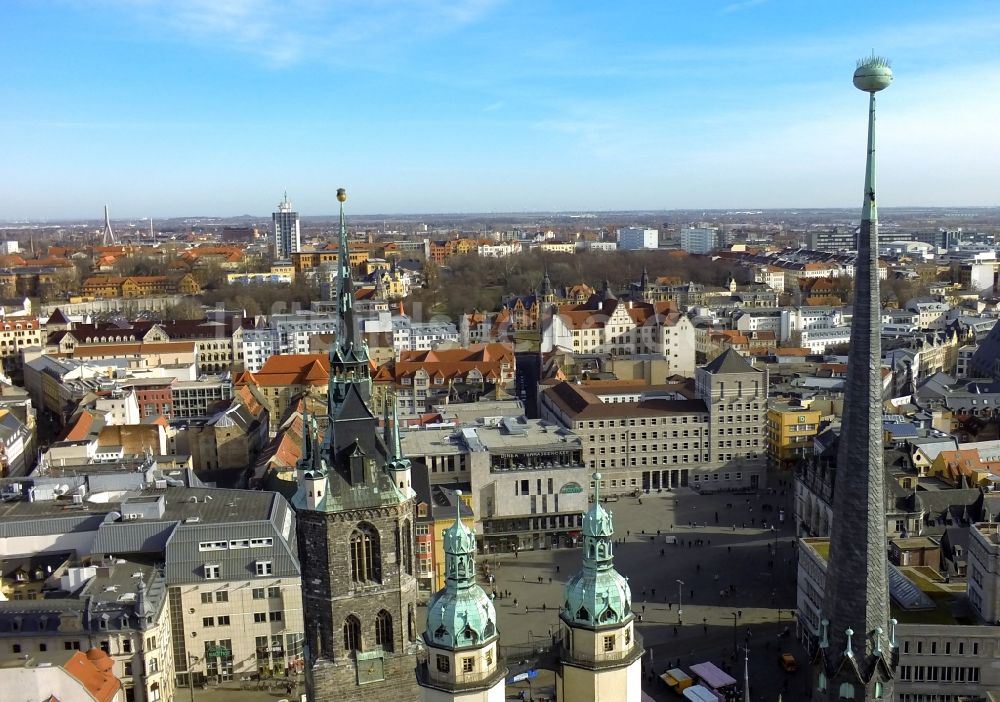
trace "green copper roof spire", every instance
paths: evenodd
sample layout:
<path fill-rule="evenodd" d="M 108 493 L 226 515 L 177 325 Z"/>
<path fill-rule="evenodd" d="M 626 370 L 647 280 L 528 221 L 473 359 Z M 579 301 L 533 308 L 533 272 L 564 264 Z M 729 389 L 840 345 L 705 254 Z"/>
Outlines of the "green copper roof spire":
<path fill-rule="evenodd" d="M 560 617 L 570 625 L 594 626 L 608 624 L 621 623 L 631 617 L 631 593 L 627 580 L 613 568 L 613 516 L 601 506 L 599 492 L 601 473 L 594 473 L 594 502 L 583 518 L 583 545 L 582 570 L 570 578 L 566 586 L 566 598 Z"/>
<path fill-rule="evenodd" d="M 461 510 L 462 506 L 461 491 L 455 490 L 454 495 L 456 506 L 456 521 L 443 533 L 444 541 L 446 583 L 444 588 L 433 595 L 428 606 L 426 630 L 424 636 L 427 643 L 438 647 L 455 648 L 480 646 L 486 641 L 497 636 L 495 608 L 491 599 L 475 581 L 475 561 L 476 541 L 475 532 L 462 523 Z"/>

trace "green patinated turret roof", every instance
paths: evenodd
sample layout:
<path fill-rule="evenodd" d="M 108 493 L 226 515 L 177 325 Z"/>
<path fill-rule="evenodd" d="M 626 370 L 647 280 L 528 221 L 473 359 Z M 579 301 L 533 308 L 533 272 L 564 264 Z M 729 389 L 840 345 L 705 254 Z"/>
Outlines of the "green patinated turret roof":
<path fill-rule="evenodd" d="M 427 644 L 441 648 L 461 648 L 478 647 L 498 637 L 499 633 L 496 625 L 496 612 L 491 598 L 475 581 L 475 563 L 476 541 L 475 532 L 462 523 L 460 514 L 461 504 L 460 493 L 456 492 L 457 499 L 456 522 L 443 533 L 445 557 L 446 579 L 445 587 L 434 594 L 428 604 L 426 628 L 424 635 Z"/>
<path fill-rule="evenodd" d="M 632 617 L 631 606 L 631 592 L 627 579 L 615 570 L 613 564 L 613 516 L 601 506 L 599 492 L 601 475 L 597 472 L 594 476 L 595 488 L 594 503 L 585 515 L 583 521 L 583 554 L 581 571 L 570 578 L 566 586 L 564 605 L 560 617 L 570 625 L 591 627 L 622 624 Z"/>

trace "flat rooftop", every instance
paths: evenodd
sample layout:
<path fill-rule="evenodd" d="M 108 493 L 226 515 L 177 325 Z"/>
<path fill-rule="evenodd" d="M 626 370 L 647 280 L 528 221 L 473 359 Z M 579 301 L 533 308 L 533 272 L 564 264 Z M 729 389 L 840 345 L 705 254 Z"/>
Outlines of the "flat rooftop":
<path fill-rule="evenodd" d="M 0 525 L 11 526 L 11 522 L 35 521 L 41 518 L 102 515 L 112 512 L 120 512 L 121 506 L 125 501 L 154 500 L 161 495 L 165 501 L 164 515 L 159 518 L 143 518 L 140 522 L 181 522 L 191 519 L 201 523 L 224 523 L 270 519 L 278 493 L 218 488 L 192 487 L 168 487 L 164 489 L 151 488 L 140 490 L 95 492 L 88 494 L 80 504 L 74 503 L 70 495 L 51 500 L 36 500 L 32 502 L 21 499 L 0 502 Z"/>

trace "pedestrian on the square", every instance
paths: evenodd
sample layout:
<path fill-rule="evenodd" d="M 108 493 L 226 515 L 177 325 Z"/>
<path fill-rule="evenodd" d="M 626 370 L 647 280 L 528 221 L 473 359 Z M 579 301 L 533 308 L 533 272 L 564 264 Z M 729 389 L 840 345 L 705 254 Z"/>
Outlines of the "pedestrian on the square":
<path fill-rule="evenodd" d="M 656 593 L 656 589 L 652 587 L 651 592 L 651 597 L 654 598 L 655 598 Z"/>
<path fill-rule="evenodd" d="M 513 600 L 513 606 L 516 607 L 517 607 L 517 600 L 516 596 Z"/>
<path fill-rule="evenodd" d="M 672 611 L 672 601 L 668 601 L 668 610 Z"/>

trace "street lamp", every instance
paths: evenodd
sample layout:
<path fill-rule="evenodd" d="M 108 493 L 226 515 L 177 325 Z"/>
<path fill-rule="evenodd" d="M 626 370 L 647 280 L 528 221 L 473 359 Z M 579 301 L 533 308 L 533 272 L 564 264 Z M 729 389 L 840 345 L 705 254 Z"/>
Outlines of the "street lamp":
<path fill-rule="evenodd" d="M 738 630 L 737 628 L 738 612 L 733 612 L 731 613 L 734 619 L 734 626 L 733 630 L 734 640 L 734 654 L 738 654 Z"/>
<path fill-rule="evenodd" d="M 188 654 L 188 675 L 189 685 L 190 701 L 194 702 L 194 670 L 192 664 L 198 662 L 198 657 L 192 654 Z"/>
<path fill-rule="evenodd" d="M 681 624 L 682 622 L 682 589 L 685 583 L 682 580 L 678 579 L 676 581 L 678 585 L 678 623 Z"/>

